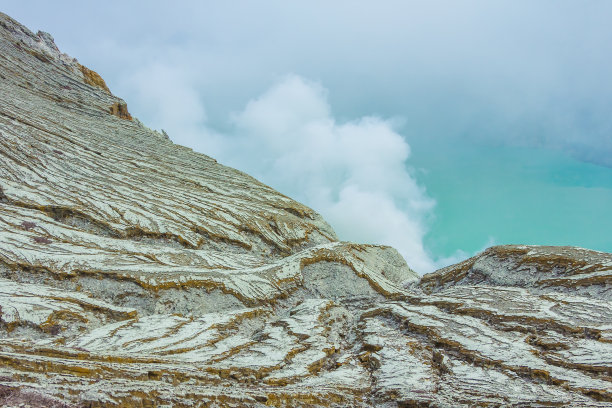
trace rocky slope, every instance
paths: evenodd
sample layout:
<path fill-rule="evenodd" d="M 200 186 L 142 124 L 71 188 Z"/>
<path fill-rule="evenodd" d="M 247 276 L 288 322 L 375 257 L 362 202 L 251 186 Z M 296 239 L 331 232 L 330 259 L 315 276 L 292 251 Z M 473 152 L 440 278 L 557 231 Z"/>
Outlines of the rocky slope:
<path fill-rule="evenodd" d="M 393 248 L 338 242 L 332 229 L 318 214 L 242 173 L 170 141 L 131 117 L 124 101 L 112 95 L 100 76 L 59 51 L 48 33 L 34 33 L 0 13 L 0 405 L 45 407 L 338 406 L 428 407 L 517 406 L 612 406 L 612 255 L 576 248 L 511 246 L 492 248 L 471 259 L 419 279 Z"/>

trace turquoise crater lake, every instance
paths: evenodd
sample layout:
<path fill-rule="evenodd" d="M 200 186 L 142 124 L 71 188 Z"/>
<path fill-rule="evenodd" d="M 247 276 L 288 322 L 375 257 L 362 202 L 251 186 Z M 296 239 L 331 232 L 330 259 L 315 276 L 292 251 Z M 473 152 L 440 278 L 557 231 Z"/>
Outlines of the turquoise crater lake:
<path fill-rule="evenodd" d="M 571 245 L 612 252 L 612 168 L 580 161 L 562 152 L 542 149 L 519 147 L 464 146 L 456 144 L 436 145 L 412 142 L 413 153 L 409 163 L 421 185 L 425 186 L 429 195 L 437 202 L 425 241 L 426 246 L 433 256 L 439 258 L 451 256 L 459 250 L 472 254 L 487 245 L 505 244 Z"/>

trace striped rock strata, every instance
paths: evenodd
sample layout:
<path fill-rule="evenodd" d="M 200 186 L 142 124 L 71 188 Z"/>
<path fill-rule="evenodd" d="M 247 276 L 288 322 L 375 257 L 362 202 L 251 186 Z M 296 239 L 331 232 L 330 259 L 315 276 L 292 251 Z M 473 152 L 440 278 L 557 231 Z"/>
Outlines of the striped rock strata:
<path fill-rule="evenodd" d="M 517 406 L 612 406 L 612 255 L 575 248 L 513 246 L 492 248 L 476 257 L 419 279 L 393 248 L 338 242 L 332 228 L 315 212 L 242 173 L 176 144 L 131 117 L 124 101 L 112 95 L 99 75 L 59 51 L 49 34 L 32 32 L 0 13 L 0 405 L 43 407 L 339 406 L 428 407 Z"/>

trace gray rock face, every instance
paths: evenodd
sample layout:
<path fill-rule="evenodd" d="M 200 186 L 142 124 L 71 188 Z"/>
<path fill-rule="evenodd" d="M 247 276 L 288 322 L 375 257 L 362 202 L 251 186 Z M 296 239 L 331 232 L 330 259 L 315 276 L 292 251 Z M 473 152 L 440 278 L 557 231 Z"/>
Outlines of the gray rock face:
<path fill-rule="evenodd" d="M 612 270 L 612 262 L 610 254 L 573 247 L 500 246 L 490 248 L 479 255 L 457 265 L 453 265 L 426 276 L 421 280 L 420 285 L 427 293 L 436 292 L 453 286 L 484 285 L 527 288 L 534 293 L 546 293 L 553 292 L 582 295 L 608 301 L 612 301 L 612 284 L 610 277 Z"/>
<path fill-rule="evenodd" d="M 612 255 L 575 248 L 531 247 L 494 247 L 476 257 L 419 279 L 393 248 L 338 242 L 332 228 L 315 212 L 242 173 L 170 141 L 164 133 L 152 131 L 130 116 L 125 102 L 111 94 L 101 77 L 59 51 L 48 33 L 34 33 L 0 13 L 0 405 L 46 407 L 336 406 L 429 407 L 516 406 L 612 406 Z"/>

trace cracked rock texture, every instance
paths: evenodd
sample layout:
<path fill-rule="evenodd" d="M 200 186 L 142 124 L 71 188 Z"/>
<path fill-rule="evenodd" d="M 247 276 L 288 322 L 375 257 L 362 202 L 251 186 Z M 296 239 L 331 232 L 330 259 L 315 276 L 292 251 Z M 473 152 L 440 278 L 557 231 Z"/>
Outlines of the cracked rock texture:
<path fill-rule="evenodd" d="M 404 407 L 543 406 L 612 407 L 612 255 L 578 248 L 513 246 L 491 248 L 477 256 L 419 279 L 394 248 L 338 242 L 332 228 L 316 213 L 245 174 L 169 141 L 165 134 L 150 130 L 129 114 L 125 101 L 113 96 L 100 76 L 59 51 L 48 33 L 34 33 L 0 13 L 0 406 L 63 407 L 138 407 L 351 406 Z"/>

